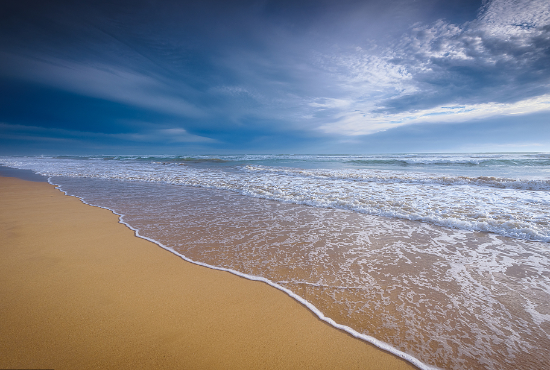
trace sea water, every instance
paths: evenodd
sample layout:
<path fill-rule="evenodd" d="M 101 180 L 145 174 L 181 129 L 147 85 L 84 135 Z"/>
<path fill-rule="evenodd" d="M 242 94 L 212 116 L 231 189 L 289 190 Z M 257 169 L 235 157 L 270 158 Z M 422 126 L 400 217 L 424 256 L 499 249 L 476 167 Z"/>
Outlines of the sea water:
<path fill-rule="evenodd" d="M 449 369 L 544 369 L 550 361 L 550 159 L 549 153 L 504 153 L 496 154 L 418 154 L 350 156 L 346 155 L 277 155 L 187 156 L 1 157 L 0 164 L 30 170 L 47 176 L 66 193 L 80 197 L 87 203 L 108 208 L 124 216 L 123 221 L 143 235 L 196 262 L 266 279 L 275 286 L 294 294 L 336 325 L 344 325 L 368 340 L 374 338 L 427 364 Z"/>

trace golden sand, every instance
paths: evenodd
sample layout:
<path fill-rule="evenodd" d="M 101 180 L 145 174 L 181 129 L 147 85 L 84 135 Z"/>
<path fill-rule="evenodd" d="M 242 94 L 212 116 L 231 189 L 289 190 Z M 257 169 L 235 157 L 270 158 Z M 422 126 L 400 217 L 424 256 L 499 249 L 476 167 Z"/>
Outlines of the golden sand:
<path fill-rule="evenodd" d="M 118 217 L 107 210 L 85 205 L 76 198 L 65 196 L 49 184 L 30 182 L 13 178 L 0 177 L 0 368 L 113 369 L 415 369 L 412 365 L 326 324 L 295 300 L 264 283 L 250 281 L 231 274 L 193 265 L 145 240 L 135 237 L 132 231 L 118 222 Z"/>

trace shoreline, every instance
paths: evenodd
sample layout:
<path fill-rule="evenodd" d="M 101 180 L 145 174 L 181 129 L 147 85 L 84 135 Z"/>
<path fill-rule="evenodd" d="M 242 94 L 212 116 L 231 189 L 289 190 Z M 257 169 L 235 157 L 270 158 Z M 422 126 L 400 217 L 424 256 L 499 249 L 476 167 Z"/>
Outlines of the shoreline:
<path fill-rule="evenodd" d="M 108 210 L 84 205 L 78 198 L 66 196 L 51 185 L 0 176 L 2 234 L 1 289 L 4 300 L 0 310 L 4 323 L 0 343 L 0 367 L 93 368 L 141 368 L 162 367 L 209 368 L 333 368 L 416 369 L 411 364 L 331 326 L 316 317 L 314 313 L 284 293 L 263 283 L 240 278 L 227 272 L 212 270 L 184 261 L 149 241 L 134 236 L 133 231 L 118 222 L 118 216 Z"/>

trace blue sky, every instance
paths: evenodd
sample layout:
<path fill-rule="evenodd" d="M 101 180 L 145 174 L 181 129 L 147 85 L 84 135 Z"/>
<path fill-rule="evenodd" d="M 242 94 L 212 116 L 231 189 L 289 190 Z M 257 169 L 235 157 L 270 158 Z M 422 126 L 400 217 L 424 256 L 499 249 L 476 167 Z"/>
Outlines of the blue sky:
<path fill-rule="evenodd" d="M 287 1 L 23 1 L 0 2 L 0 154 L 171 154 L 216 153 L 348 153 L 499 151 L 550 151 L 550 3 L 546 0 L 504 0 L 482 1 L 439 0 Z"/>

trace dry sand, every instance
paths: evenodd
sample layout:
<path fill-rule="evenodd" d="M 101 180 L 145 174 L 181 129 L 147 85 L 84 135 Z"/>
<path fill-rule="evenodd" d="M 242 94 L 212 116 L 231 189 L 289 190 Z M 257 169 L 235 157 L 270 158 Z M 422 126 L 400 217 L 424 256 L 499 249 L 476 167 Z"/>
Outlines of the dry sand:
<path fill-rule="evenodd" d="M 4 177 L 0 178 L 0 368 L 107 369 L 357 369 L 415 369 L 411 365 L 322 322 L 303 306 L 283 293 L 263 283 L 250 281 L 231 274 L 193 265 L 149 242 L 134 236 L 133 232 L 118 222 L 118 217 L 107 210 L 85 205 L 76 198 L 65 196 L 51 185 Z"/>

